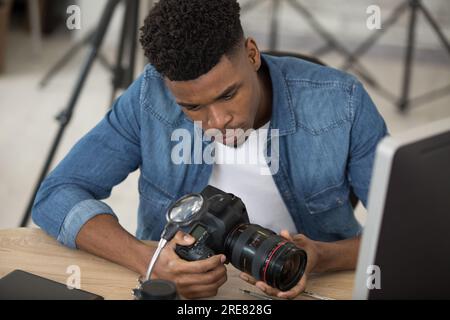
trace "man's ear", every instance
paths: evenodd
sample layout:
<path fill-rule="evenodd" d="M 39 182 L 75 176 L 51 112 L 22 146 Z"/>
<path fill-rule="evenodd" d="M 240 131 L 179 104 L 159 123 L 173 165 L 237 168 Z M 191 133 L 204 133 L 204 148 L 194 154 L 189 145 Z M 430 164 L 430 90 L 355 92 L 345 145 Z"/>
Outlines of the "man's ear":
<path fill-rule="evenodd" d="M 248 60 L 254 68 L 255 72 L 259 70 L 261 66 L 261 55 L 255 40 L 250 37 L 246 39 L 245 43 L 245 47 L 247 55 Z"/>

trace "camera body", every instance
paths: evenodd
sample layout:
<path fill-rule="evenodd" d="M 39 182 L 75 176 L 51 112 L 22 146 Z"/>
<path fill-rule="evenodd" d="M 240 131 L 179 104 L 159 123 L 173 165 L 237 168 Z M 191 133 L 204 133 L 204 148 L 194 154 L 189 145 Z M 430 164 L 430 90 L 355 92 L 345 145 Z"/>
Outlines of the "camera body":
<path fill-rule="evenodd" d="M 250 224 L 246 208 L 241 199 L 234 195 L 223 191 L 208 185 L 201 193 L 202 198 L 204 199 L 199 217 L 189 225 L 188 233 L 196 239 L 192 246 L 183 246 L 177 245 L 175 251 L 180 257 L 188 261 L 195 261 L 205 259 L 217 254 L 224 254 L 229 262 L 238 269 L 251 275 L 256 279 L 264 282 L 283 291 L 287 291 L 296 285 L 303 275 L 306 267 L 307 259 L 306 252 L 270 230 L 255 224 Z"/>
<path fill-rule="evenodd" d="M 225 254 L 225 243 L 228 235 L 239 225 L 249 223 L 248 215 L 244 204 L 240 198 L 211 186 L 207 186 L 201 193 L 206 201 L 206 210 L 201 219 L 193 224 L 187 232 L 196 239 L 195 243 L 190 246 L 183 246 L 177 245 L 175 250 L 178 255 L 185 260 L 190 261 L 202 260 L 217 254 Z"/>

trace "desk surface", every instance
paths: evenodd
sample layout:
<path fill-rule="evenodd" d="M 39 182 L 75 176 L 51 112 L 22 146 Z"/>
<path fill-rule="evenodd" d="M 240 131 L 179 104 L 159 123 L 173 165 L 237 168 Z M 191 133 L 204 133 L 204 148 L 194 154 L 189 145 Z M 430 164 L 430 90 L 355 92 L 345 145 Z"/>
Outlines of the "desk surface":
<path fill-rule="evenodd" d="M 81 271 L 81 289 L 101 295 L 106 299 L 132 299 L 131 290 L 137 286 L 137 274 L 123 267 L 79 250 L 71 250 L 61 245 L 55 240 L 47 235 L 41 229 L 22 228 L 16 229 L 0 230 L 0 278 L 16 269 L 21 269 L 65 284 L 68 277 L 67 268 L 72 265 L 79 266 Z M 334 272 L 324 274 L 310 275 L 307 286 L 307 290 L 328 297 L 336 299 L 351 299 L 354 277 L 354 272 Z M 247 289 L 259 293 L 259 289 L 244 282 L 238 277 L 240 272 L 229 264 L 228 269 L 228 280 L 219 290 L 219 294 L 213 299 L 251 299 L 253 298 L 243 294 L 238 289 Z M 310 299 L 304 296 L 300 296 L 296 299 Z"/>

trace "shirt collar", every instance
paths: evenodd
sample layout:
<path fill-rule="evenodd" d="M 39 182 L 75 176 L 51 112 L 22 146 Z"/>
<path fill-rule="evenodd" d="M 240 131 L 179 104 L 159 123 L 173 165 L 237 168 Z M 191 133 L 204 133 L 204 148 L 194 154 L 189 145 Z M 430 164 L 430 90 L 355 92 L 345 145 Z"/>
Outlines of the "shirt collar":
<path fill-rule="evenodd" d="M 262 54 L 262 60 L 268 67 L 271 79 L 273 95 L 272 106 L 271 129 L 279 129 L 279 136 L 280 136 L 296 133 L 296 121 L 289 89 L 284 75 L 278 64 L 278 58 L 266 54 Z"/>

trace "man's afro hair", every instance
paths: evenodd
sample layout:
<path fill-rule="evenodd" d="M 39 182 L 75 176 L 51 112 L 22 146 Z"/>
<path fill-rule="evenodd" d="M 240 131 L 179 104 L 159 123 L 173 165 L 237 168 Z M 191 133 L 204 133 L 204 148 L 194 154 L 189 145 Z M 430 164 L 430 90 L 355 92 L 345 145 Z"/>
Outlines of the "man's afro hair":
<path fill-rule="evenodd" d="M 186 81 L 195 79 L 208 72 L 216 65 L 224 54 L 231 56 L 243 38 L 243 31 L 240 20 L 240 6 L 236 0 L 160 0 L 153 8 L 146 19 L 141 31 L 140 41 L 143 47 L 146 56 L 159 73 L 173 81 Z"/>

